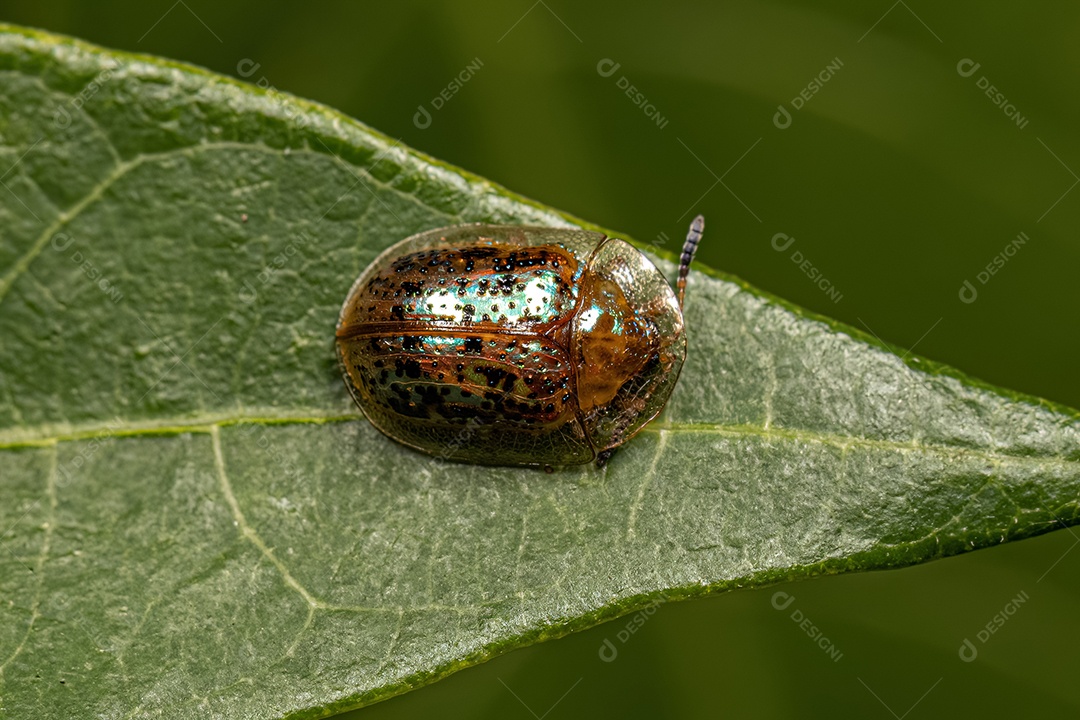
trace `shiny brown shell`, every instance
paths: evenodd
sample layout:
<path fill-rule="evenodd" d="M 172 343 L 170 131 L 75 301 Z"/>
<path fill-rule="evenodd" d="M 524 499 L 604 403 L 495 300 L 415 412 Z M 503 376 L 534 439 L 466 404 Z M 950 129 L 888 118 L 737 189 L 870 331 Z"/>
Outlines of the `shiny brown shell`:
<path fill-rule="evenodd" d="M 496 465 L 566 465 L 590 462 L 631 438 L 665 406 L 687 351 L 680 305 L 664 277 L 648 259 L 625 241 L 578 229 L 488 225 L 464 225 L 428 231 L 399 242 L 380 255 L 356 280 L 343 306 L 337 329 L 338 354 L 351 395 L 373 425 L 391 438 L 444 459 Z"/>

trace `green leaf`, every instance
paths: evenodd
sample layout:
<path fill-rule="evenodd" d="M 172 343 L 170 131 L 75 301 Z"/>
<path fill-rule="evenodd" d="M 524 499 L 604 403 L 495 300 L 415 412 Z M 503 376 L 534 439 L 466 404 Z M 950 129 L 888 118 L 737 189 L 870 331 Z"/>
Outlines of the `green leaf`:
<path fill-rule="evenodd" d="M 993 388 L 906 352 L 899 356 L 856 330 L 816 317 L 716 272 L 694 272 L 688 290 L 689 359 L 666 413 L 600 470 L 584 467 L 545 472 L 443 463 L 396 445 L 357 416 L 334 364 L 335 314 L 353 278 L 384 247 L 419 230 L 466 221 L 583 224 L 404 147 L 326 108 L 173 63 L 112 52 L 31 31 L 3 27 L 0 40 L 0 339 L 0 710 L 10 717 L 316 717 L 386 698 L 511 649 L 592 625 L 650 604 L 822 573 L 902 566 L 1042 532 L 1078 521 L 1080 416 L 1073 410 Z M 724 219 L 713 218 L 706 242 L 722 242 Z"/>

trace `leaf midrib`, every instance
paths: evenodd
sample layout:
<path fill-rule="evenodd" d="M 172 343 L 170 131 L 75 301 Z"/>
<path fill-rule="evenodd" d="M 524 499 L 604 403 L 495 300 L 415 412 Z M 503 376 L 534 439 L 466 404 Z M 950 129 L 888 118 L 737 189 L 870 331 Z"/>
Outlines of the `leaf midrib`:
<path fill-rule="evenodd" d="M 901 441 L 826 433 L 798 428 L 781 428 L 750 424 L 655 422 L 643 428 L 642 433 L 701 433 L 727 437 L 757 437 L 776 441 L 825 445 L 845 452 L 854 447 L 893 451 L 911 451 L 932 453 L 943 456 L 983 459 L 989 462 L 1031 463 L 1040 466 L 1054 463 L 1067 466 L 1080 465 L 1080 459 L 1057 455 L 997 451 L 913 440 Z M 243 424 L 267 426 L 286 425 L 319 425 L 352 422 L 367 422 L 361 415 L 311 415 L 299 416 L 267 416 L 223 415 L 200 418 L 177 419 L 120 425 L 90 425 L 69 432 L 35 436 L 31 433 L 0 433 L 0 451 L 54 446 L 60 443 L 99 439 L 165 436 L 188 434 L 212 434 L 221 428 Z"/>

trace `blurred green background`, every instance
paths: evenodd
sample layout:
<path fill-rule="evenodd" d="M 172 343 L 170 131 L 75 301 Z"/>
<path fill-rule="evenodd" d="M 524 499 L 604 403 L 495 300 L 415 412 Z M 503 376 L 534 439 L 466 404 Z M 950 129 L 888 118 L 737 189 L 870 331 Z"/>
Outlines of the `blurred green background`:
<path fill-rule="evenodd" d="M 173 0 L 73 2 L 6 0 L 0 19 L 81 37 L 98 44 L 182 60 L 328 104 L 420 150 L 591 221 L 675 250 L 693 211 L 705 213 L 709 223 L 700 258 L 764 289 L 998 384 L 1080 408 L 1077 325 L 1080 207 L 1080 135 L 1076 131 L 1080 100 L 1080 5 L 899 2 L 627 2 L 600 7 L 555 0 L 471 4 L 448 2 L 326 2 L 307 5 L 249 1 Z M 1080 542 L 1070 529 L 1038 538 L 899 571 L 835 577 L 661 607 L 623 644 L 616 637 L 629 618 L 506 656 L 347 717 L 384 718 L 431 716 L 471 718 L 686 717 L 701 715 L 834 717 L 1069 716 L 1080 709 L 1077 600 L 1080 595 Z M 1027 238 L 995 273 L 978 276 L 1022 231 Z M 829 656 L 797 621 L 806 617 L 841 654 Z M 1008 606 L 1015 610 L 983 643 L 978 633 Z M 613 663 L 598 657 L 606 637 L 620 649 Z M 971 663 L 958 655 L 966 637 L 978 651 Z M 778 590 L 795 598 L 783 611 L 772 605 Z M 978 293 L 973 303 L 958 297 L 966 279 Z M 773 120 L 782 104 L 792 120 L 784 129 Z M 784 250 L 775 250 L 777 232 L 796 239 Z M 413 121 L 422 105 L 431 117 L 427 128 Z M 811 280 L 805 260 L 829 286 Z M 626 95 L 631 84 L 645 101 Z"/>

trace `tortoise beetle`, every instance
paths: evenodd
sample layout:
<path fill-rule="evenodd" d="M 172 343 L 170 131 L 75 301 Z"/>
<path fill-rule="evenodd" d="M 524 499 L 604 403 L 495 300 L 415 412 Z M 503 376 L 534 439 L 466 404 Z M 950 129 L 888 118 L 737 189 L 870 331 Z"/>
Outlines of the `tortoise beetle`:
<path fill-rule="evenodd" d="M 455 226 L 423 232 L 396 243 L 378 256 L 354 283 L 341 310 L 335 337 L 338 356 L 348 390 L 371 424 L 394 440 L 444 459 L 491 465 L 568 465 L 606 461 L 614 449 L 635 435 L 663 409 L 676 383 L 687 350 L 682 309 L 687 273 L 704 228 L 700 215 L 692 223 L 681 255 L 676 294 L 658 269 L 641 252 L 623 240 L 580 229 L 477 224 Z"/>

